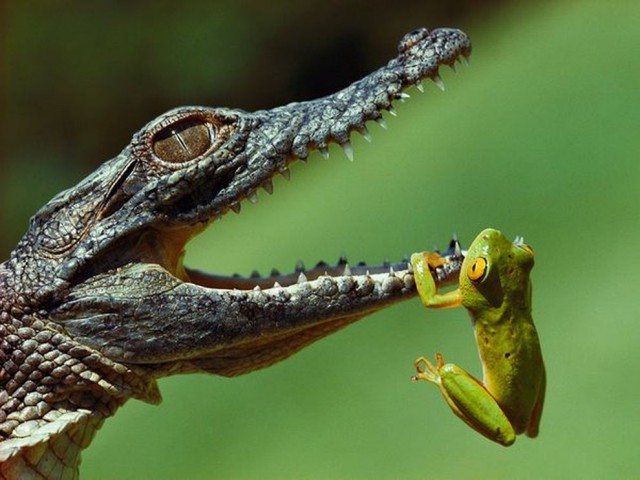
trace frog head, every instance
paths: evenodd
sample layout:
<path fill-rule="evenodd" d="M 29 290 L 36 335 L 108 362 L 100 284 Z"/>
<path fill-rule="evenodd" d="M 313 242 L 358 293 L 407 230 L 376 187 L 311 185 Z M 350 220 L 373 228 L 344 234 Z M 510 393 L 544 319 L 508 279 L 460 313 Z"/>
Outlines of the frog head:
<path fill-rule="evenodd" d="M 531 284 L 529 276 L 534 263 L 534 253 L 530 246 L 524 243 L 523 237 L 517 237 L 513 242 L 507 239 L 502 232 L 490 228 L 482 231 L 474 240 L 470 246 L 460 273 L 460 288 L 463 293 L 463 305 L 471 311 L 490 308 L 500 308 L 504 306 L 506 301 L 513 308 L 530 308 L 530 296 Z M 518 302 L 523 305 L 516 305 L 512 302 Z"/>

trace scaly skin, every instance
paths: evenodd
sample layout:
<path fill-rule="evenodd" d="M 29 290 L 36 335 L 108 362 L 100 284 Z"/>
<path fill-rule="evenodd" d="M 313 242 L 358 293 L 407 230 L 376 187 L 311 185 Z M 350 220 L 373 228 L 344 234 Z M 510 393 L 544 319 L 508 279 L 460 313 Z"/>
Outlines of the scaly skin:
<path fill-rule="evenodd" d="M 57 195 L 31 219 L 28 231 L 0 270 L 0 478 L 77 478 L 81 450 L 88 446 L 100 424 L 131 396 L 154 404 L 160 401 L 156 380 L 165 375 L 202 371 L 227 376 L 241 375 L 280 361 L 309 344 L 373 312 L 416 294 L 412 273 L 405 263 L 380 270 L 321 265 L 310 271 L 269 278 L 227 278 L 188 270 L 181 265 L 185 242 L 230 210 L 238 212 L 243 199 L 253 200 L 260 186 L 270 192 L 273 175 L 288 175 L 288 165 L 316 148 L 325 153 L 328 142 L 339 142 L 350 156 L 349 134 L 354 130 L 366 134 L 365 121 L 382 121 L 381 110 L 390 109 L 392 101 L 405 96 L 401 90 L 429 78 L 439 81 L 438 67 L 470 55 L 470 43 L 462 31 L 420 29 L 407 34 L 400 43 L 398 56 L 384 67 L 337 93 L 320 99 L 252 113 L 221 108 L 183 107 L 167 112 L 143 127 L 124 150 L 74 187 Z M 456 270 L 439 279 L 443 284 L 456 278 Z"/>

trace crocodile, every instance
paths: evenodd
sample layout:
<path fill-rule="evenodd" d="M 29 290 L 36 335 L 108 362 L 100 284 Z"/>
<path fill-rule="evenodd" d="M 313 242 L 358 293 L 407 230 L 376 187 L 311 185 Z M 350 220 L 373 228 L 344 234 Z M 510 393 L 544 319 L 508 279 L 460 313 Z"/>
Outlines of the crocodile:
<path fill-rule="evenodd" d="M 353 130 L 367 137 L 366 121 L 384 123 L 382 111 L 393 112 L 392 102 L 409 97 L 405 90 L 429 78 L 441 86 L 438 67 L 466 61 L 471 52 L 470 40 L 460 29 L 417 29 L 406 34 L 399 43 L 397 56 L 386 65 L 344 89 L 325 97 L 250 113 L 236 109 L 191 106 L 172 109 L 145 125 L 122 151 L 75 186 L 55 196 L 31 218 L 26 233 L 0 269 L 0 479 L 78 479 L 81 453 L 90 443 L 101 424 L 131 397 L 156 405 L 161 401 L 156 379 L 169 375 L 202 372 L 226 376 L 239 376 L 283 360 L 313 342 L 391 304 L 415 296 L 413 272 L 406 262 L 384 266 L 350 265 L 343 259 L 334 265 L 320 263 L 314 268 L 267 276 L 224 276 L 205 273 L 182 265 L 185 243 L 229 212 L 239 213 L 243 200 L 255 201 L 258 188 L 272 193 L 274 175 L 289 176 L 290 163 L 306 159 L 313 150 L 327 155 L 330 142 L 339 143 L 349 158 L 353 155 L 349 139 Z M 453 267 L 438 278 L 440 284 L 450 283 L 456 274 Z"/>

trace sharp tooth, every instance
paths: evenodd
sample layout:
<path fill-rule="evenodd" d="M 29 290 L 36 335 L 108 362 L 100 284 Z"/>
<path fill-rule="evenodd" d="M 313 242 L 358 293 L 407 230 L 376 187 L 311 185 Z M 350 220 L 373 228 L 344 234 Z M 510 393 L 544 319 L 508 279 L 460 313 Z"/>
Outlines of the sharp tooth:
<path fill-rule="evenodd" d="M 343 272 L 343 276 L 351 276 L 352 274 L 350 267 L 348 264 L 345 264 L 344 270 Z"/>
<path fill-rule="evenodd" d="M 375 120 L 383 129 L 387 129 L 387 125 L 386 122 L 382 116 L 380 116 Z"/>
<path fill-rule="evenodd" d="M 454 251 L 454 255 L 459 258 L 462 254 L 460 243 L 456 240 L 455 245 Z"/>
<path fill-rule="evenodd" d="M 424 88 L 421 80 L 420 82 L 416 83 L 416 88 L 422 93 L 424 93 Z"/>
<path fill-rule="evenodd" d="M 414 270 L 413 269 L 413 265 L 409 262 L 407 262 L 407 269 L 408 273 L 413 274 Z"/>
<path fill-rule="evenodd" d="M 329 157 L 329 151 L 327 147 L 325 146 L 319 146 L 318 149 L 322 156 L 326 159 L 330 158 Z"/>
<path fill-rule="evenodd" d="M 291 179 L 290 178 L 290 171 L 285 165 L 285 167 L 280 169 L 280 174 L 287 180 Z"/>
<path fill-rule="evenodd" d="M 274 281 L 273 288 L 281 288 L 281 287 L 280 283 L 276 281 L 275 283 Z"/>
<path fill-rule="evenodd" d="M 253 291 L 260 292 L 262 290 L 260 286 L 258 285 L 256 285 L 253 289 Z"/>
<path fill-rule="evenodd" d="M 395 110 L 392 105 L 389 105 L 389 107 L 387 109 L 390 114 L 394 116 L 397 116 L 397 112 Z"/>
<path fill-rule="evenodd" d="M 394 276 L 395 274 L 394 268 L 392 266 L 390 267 L 389 268 L 389 274 L 390 276 Z"/>
<path fill-rule="evenodd" d="M 432 80 L 441 91 L 445 91 L 445 87 L 444 83 L 438 73 L 431 78 Z"/>
<path fill-rule="evenodd" d="M 410 98 L 410 95 L 408 93 L 404 92 L 401 92 L 398 94 L 400 99 L 406 99 Z"/>
<path fill-rule="evenodd" d="M 346 143 L 341 144 L 341 146 L 346 156 L 350 161 L 354 161 L 354 157 L 353 150 L 349 141 L 345 142 Z"/>
<path fill-rule="evenodd" d="M 241 212 L 241 204 L 239 203 L 233 203 L 235 204 L 231 204 L 230 207 L 236 214 Z"/>
<path fill-rule="evenodd" d="M 255 191 L 248 196 L 249 201 L 254 204 L 257 203 L 258 199 L 257 194 Z"/>
<path fill-rule="evenodd" d="M 459 57 L 461 61 L 464 65 L 469 66 L 469 58 L 463 55 Z"/>
<path fill-rule="evenodd" d="M 272 194 L 273 192 L 273 183 L 271 179 L 269 179 L 262 185 L 263 189 L 269 194 Z"/>
<path fill-rule="evenodd" d="M 451 63 L 450 65 L 449 63 L 449 67 L 455 72 L 456 72 L 456 67 L 455 63 Z"/>
<path fill-rule="evenodd" d="M 372 139 L 370 134 L 366 126 L 364 126 L 360 129 L 359 130 L 360 132 L 363 137 L 367 142 L 371 143 Z"/>
<path fill-rule="evenodd" d="M 303 283 L 308 282 L 307 278 L 303 272 L 302 271 L 298 277 L 297 282 L 298 283 Z"/>

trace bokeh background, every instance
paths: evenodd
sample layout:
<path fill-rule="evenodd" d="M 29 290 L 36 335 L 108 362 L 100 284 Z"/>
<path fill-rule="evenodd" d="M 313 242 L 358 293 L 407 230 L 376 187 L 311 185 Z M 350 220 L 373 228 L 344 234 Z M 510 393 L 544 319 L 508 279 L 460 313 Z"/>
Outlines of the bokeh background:
<path fill-rule="evenodd" d="M 523 235 L 536 251 L 534 311 L 547 363 L 549 386 L 539 439 L 520 438 L 512 448 L 501 448 L 474 433 L 453 416 L 433 386 L 409 382 L 414 358 L 440 351 L 478 376 L 481 370 L 465 311 L 426 311 L 416 299 L 374 315 L 271 368 L 235 379 L 196 375 L 161 380 L 164 403 L 157 408 L 132 400 L 106 423 L 83 458 L 82 474 L 86 479 L 242 479 L 639 478 L 640 368 L 640 139 L 640 3 L 635 1 L 452 2 L 298 2 L 42 1 L 1 3 L 0 258 L 5 258 L 25 230 L 29 216 L 57 192 L 76 183 L 101 162 L 117 154 L 141 125 L 168 108 L 185 104 L 231 106 L 252 110 L 325 95 L 368 73 L 395 55 L 395 44 L 406 31 L 418 26 L 456 26 L 468 32 L 475 44 L 470 67 L 442 71 L 446 93 L 429 84 L 424 95 L 411 88 L 412 101 L 397 105 L 398 118 L 388 117 L 389 131 L 371 125 L 372 145 L 354 137 L 355 163 L 349 163 L 335 146 L 328 162 L 315 153 L 307 164 L 293 167 L 291 183 L 276 178 L 274 196 L 261 195 L 257 205 L 245 205 L 241 215 L 225 218 L 189 245 L 187 264 L 223 273 L 292 268 L 295 261 L 334 260 L 341 254 L 374 262 L 447 243 L 454 230 L 466 244 L 484 227 L 493 226 L 512 236 Z"/>

